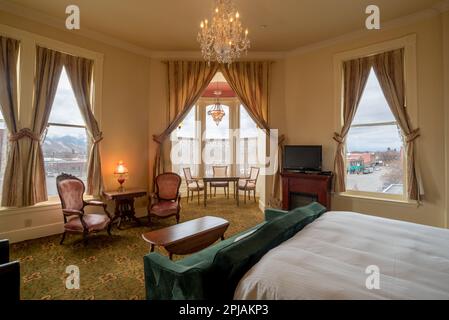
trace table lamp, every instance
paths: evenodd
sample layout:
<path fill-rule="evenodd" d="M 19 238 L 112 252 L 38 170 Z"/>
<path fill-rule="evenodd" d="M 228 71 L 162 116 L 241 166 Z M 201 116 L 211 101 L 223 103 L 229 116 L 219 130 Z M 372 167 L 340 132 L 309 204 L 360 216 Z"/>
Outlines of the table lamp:
<path fill-rule="evenodd" d="M 125 166 L 123 161 L 119 161 L 115 169 L 114 173 L 117 177 L 117 180 L 120 185 L 120 186 L 118 189 L 119 192 L 123 192 L 124 190 L 124 189 L 123 185 L 126 180 L 128 174 L 128 170 Z"/>

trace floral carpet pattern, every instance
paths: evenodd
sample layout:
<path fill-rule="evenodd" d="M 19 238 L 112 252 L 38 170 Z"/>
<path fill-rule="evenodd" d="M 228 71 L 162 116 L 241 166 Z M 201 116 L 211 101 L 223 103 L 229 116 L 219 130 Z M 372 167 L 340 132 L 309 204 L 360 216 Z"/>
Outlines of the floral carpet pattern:
<path fill-rule="evenodd" d="M 175 224 L 175 217 L 164 220 L 157 220 L 153 219 L 151 227 L 147 227 L 147 218 L 141 218 L 142 226 L 137 227 L 130 223 L 122 224 L 123 231 L 114 227 L 110 236 L 105 232 L 90 236 L 88 245 L 84 246 L 80 235 L 68 235 L 63 245 L 59 245 L 60 235 L 52 236 L 13 244 L 11 248 L 12 259 L 21 261 L 21 299 L 27 299 L 86 300 L 90 299 L 103 300 L 116 300 L 145 299 L 143 263 L 143 256 L 149 252 L 149 246 L 140 238 L 143 233 Z M 181 215 L 181 222 L 209 215 L 223 218 L 229 221 L 230 225 L 225 235 L 227 237 L 247 229 L 263 221 L 263 214 L 256 203 L 251 201 L 246 204 L 241 203 L 240 207 L 236 206 L 234 200 L 218 197 L 209 201 L 207 209 L 195 202 L 187 204 L 183 199 Z M 78 266 L 80 271 L 80 289 L 71 290 L 67 289 L 65 284 L 68 276 L 65 269 L 71 265 Z M 163 249 L 155 248 L 162 254 L 167 254 Z M 174 255 L 174 260 L 182 258 Z"/>

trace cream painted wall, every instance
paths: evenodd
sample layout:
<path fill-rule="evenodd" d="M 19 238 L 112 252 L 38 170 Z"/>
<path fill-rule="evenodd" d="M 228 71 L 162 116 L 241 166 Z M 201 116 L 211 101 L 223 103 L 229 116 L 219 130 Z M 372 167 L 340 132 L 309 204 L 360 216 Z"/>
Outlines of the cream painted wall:
<path fill-rule="evenodd" d="M 445 94 L 444 100 L 445 118 L 445 131 L 446 163 L 446 227 L 449 228 L 449 10 L 443 14 L 443 53 L 444 73 L 443 90 Z"/>
<path fill-rule="evenodd" d="M 447 195 L 445 183 L 445 163 L 444 138 L 445 130 L 443 102 L 443 81 L 442 62 L 443 58 L 442 35 L 442 16 L 438 15 L 405 27 L 371 32 L 370 34 L 357 40 L 352 39 L 344 42 L 287 58 L 285 63 L 286 107 L 286 131 L 289 144 L 323 144 L 324 169 L 332 170 L 336 146 L 332 139 L 335 128 L 334 70 L 333 59 L 335 54 L 412 34 L 417 34 L 418 121 L 413 124 L 420 127 L 422 135 L 418 143 L 418 156 L 420 160 L 426 194 L 423 206 L 417 209 L 416 205 L 333 196 L 333 210 L 347 210 L 441 227 L 445 226 L 445 199 Z"/>
<path fill-rule="evenodd" d="M 118 186 L 113 175 L 114 166 L 118 160 L 124 160 L 129 170 L 129 179 L 126 183 L 126 187 L 130 188 L 135 187 L 148 188 L 148 140 L 149 112 L 148 108 L 150 75 L 150 58 L 141 56 L 79 36 L 74 32 L 60 30 L 40 24 L 0 11 L 0 23 L 12 27 L 87 49 L 104 55 L 102 95 L 102 111 L 100 115 L 96 115 L 101 122 L 101 129 L 105 137 L 101 144 L 102 166 L 103 175 L 106 189 L 114 189 Z M 62 227 L 62 217 L 60 211 L 53 206 L 42 204 L 33 209 L 9 209 L 0 211 L 0 237 L 7 236 L 13 240 L 20 240 L 24 238 L 32 238 L 59 232 Z M 142 198 L 136 204 L 140 209 L 142 213 L 147 201 Z M 108 209 L 113 213 L 113 207 L 111 202 Z"/>

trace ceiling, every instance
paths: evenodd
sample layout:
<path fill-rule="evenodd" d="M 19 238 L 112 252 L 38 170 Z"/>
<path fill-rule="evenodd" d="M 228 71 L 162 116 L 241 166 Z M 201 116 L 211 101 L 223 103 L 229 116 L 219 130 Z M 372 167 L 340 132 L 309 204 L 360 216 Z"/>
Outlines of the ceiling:
<path fill-rule="evenodd" d="M 388 21 L 429 8 L 442 0 L 290 0 L 235 0 L 244 26 L 249 27 L 252 51 L 289 51 L 305 45 L 329 39 L 346 33 L 364 28 L 366 16 L 365 9 L 368 5 L 375 3 L 381 8 L 381 21 Z M 200 21 L 205 18 L 210 18 L 214 0 L 38 0 L 6 0 L 12 3 L 36 10 L 64 21 L 66 17 L 65 11 L 66 5 L 75 4 L 80 7 L 81 17 L 81 26 L 122 40 L 149 50 L 160 51 L 196 51 L 200 48 L 196 40 Z"/>

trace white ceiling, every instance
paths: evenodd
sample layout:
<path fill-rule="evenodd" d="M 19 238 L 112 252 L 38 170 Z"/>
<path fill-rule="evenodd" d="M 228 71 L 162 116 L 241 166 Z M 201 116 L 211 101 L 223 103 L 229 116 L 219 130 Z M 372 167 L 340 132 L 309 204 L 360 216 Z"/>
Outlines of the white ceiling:
<path fill-rule="evenodd" d="M 366 16 L 365 9 L 369 4 L 376 4 L 381 8 L 381 21 L 387 21 L 428 9 L 442 0 L 242 0 L 235 0 L 240 13 L 243 24 L 249 28 L 253 51 L 287 51 L 306 45 L 329 39 L 346 33 L 364 28 Z M 6 0 L 10 2 L 58 18 L 62 21 L 66 18 L 65 9 L 67 5 L 76 4 L 81 8 L 81 26 L 130 43 L 148 50 L 161 51 L 195 51 L 200 49 L 196 40 L 200 20 L 210 17 L 214 0 L 37 0 Z"/>

